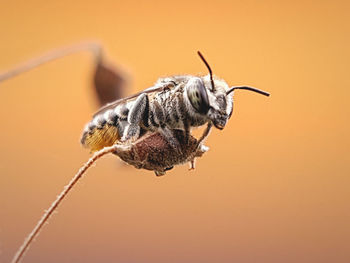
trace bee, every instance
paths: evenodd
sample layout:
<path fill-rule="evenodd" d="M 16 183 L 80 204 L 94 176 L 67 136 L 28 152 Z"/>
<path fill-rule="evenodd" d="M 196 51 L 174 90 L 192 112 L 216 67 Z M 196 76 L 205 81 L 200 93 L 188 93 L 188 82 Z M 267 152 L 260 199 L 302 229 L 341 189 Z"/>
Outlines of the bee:
<path fill-rule="evenodd" d="M 231 87 L 223 80 L 213 75 L 210 66 L 201 53 L 198 50 L 198 54 L 210 73 L 204 76 L 180 75 L 161 78 L 151 87 L 131 96 L 117 100 L 104 106 L 96 113 L 91 121 L 85 127 L 81 140 L 82 145 L 94 152 L 117 143 L 128 144 L 133 143 L 149 133 L 159 133 L 172 148 L 174 154 L 181 155 L 183 146 L 187 143 L 191 135 L 191 129 L 207 124 L 206 128 L 198 141 L 198 146 L 208 136 L 210 131 L 213 126 L 221 131 L 225 127 L 233 112 L 233 92 L 238 89 L 249 90 L 266 96 L 270 96 L 267 92 L 247 86 Z M 173 134 L 178 131 L 182 131 L 181 141 Z"/>

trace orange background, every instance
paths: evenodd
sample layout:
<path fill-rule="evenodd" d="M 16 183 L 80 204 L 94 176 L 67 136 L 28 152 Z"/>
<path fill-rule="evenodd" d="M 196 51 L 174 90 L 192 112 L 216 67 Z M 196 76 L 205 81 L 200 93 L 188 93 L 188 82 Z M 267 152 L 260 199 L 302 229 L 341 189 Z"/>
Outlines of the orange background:
<path fill-rule="evenodd" d="M 171 262 L 350 262 L 350 178 L 349 126 L 350 64 L 350 32 L 349 3 L 340 1 L 219 1 L 197 1 L 1 1 L 0 18 L 0 69 L 5 70 L 18 63 L 54 48 L 88 39 L 99 40 L 104 46 L 111 61 L 124 66 L 133 78 L 130 94 L 151 86 L 158 77 L 173 74 L 208 73 L 195 52 L 201 50 L 217 75 L 232 85 L 249 85 L 271 92 L 270 98 L 242 91 L 235 94 L 235 113 L 223 131 L 214 130 L 207 141 L 210 151 L 197 162 L 197 170 L 189 172 L 187 165 L 177 167 L 159 179 L 151 172 L 125 167 L 112 155 L 98 162 L 68 197 L 31 247 L 23 262 Z M 97 108 L 91 88 L 92 60 L 88 53 L 80 53 L 41 67 L 0 84 L 0 146 L 0 262 L 8 262 L 43 213 L 90 154 L 78 144 L 82 129 Z"/>

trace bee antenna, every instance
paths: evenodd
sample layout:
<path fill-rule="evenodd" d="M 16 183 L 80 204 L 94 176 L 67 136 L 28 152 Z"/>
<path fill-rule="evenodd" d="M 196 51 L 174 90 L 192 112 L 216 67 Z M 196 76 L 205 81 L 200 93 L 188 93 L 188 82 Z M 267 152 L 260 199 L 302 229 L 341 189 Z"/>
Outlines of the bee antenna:
<path fill-rule="evenodd" d="M 210 74 L 210 78 L 212 89 L 212 91 L 215 91 L 215 87 L 212 74 L 212 71 L 208 63 L 204 57 L 201 53 L 202 52 L 198 51 L 197 52 L 201 59 L 203 61 L 207 68 Z"/>
<path fill-rule="evenodd" d="M 226 95 L 230 94 L 232 92 L 237 89 L 248 90 L 261 94 L 265 96 L 269 96 L 271 95 L 267 92 L 254 88 L 250 87 L 243 86 L 241 87 L 233 87 L 226 92 Z"/>

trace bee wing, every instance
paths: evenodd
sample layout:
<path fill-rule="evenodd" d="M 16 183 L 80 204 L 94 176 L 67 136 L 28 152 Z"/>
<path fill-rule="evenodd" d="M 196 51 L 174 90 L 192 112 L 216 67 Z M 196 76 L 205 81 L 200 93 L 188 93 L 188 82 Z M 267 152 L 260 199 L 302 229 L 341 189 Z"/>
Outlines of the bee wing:
<path fill-rule="evenodd" d="M 129 96 L 115 101 L 111 103 L 109 103 L 104 106 L 93 115 L 94 117 L 110 109 L 112 109 L 119 105 L 120 104 L 122 104 L 128 101 L 136 98 L 141 94 L 145 93 L 148 94 L 153 93 L 158 91 L 162 91 L 164 88 L 164 86 L 154 86 L 156 87 L 151 87 L 135 94 Z"/>

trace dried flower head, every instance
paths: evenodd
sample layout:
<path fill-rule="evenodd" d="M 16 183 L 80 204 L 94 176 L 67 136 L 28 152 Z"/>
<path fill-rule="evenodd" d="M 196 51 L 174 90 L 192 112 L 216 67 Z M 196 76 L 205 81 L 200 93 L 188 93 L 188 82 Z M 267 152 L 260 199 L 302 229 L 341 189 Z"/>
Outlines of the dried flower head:
<path fill-rule="evenodd" d="M 194 168 L 194 161 L 196 157 L 200 157 L 209 149 L 201 143 L 195 138 L 191 134 L 186 141 L 185 132 L 178 130 L 173 130 L 174 137 L 178 140 L 179 144 L 177 149 L 174 149 L 172 145 L 159 133 L 152 133 L 144 135 L 134 143 L 127 147 L 118 149 L 114 154 L 120 157 L 124 161 L 138 169 L 154 170 L 157 176 L 164 175 L 166 171 L 171 169 L 176 165 L 182 164 L 190 161 L 191 168 Z"/>

